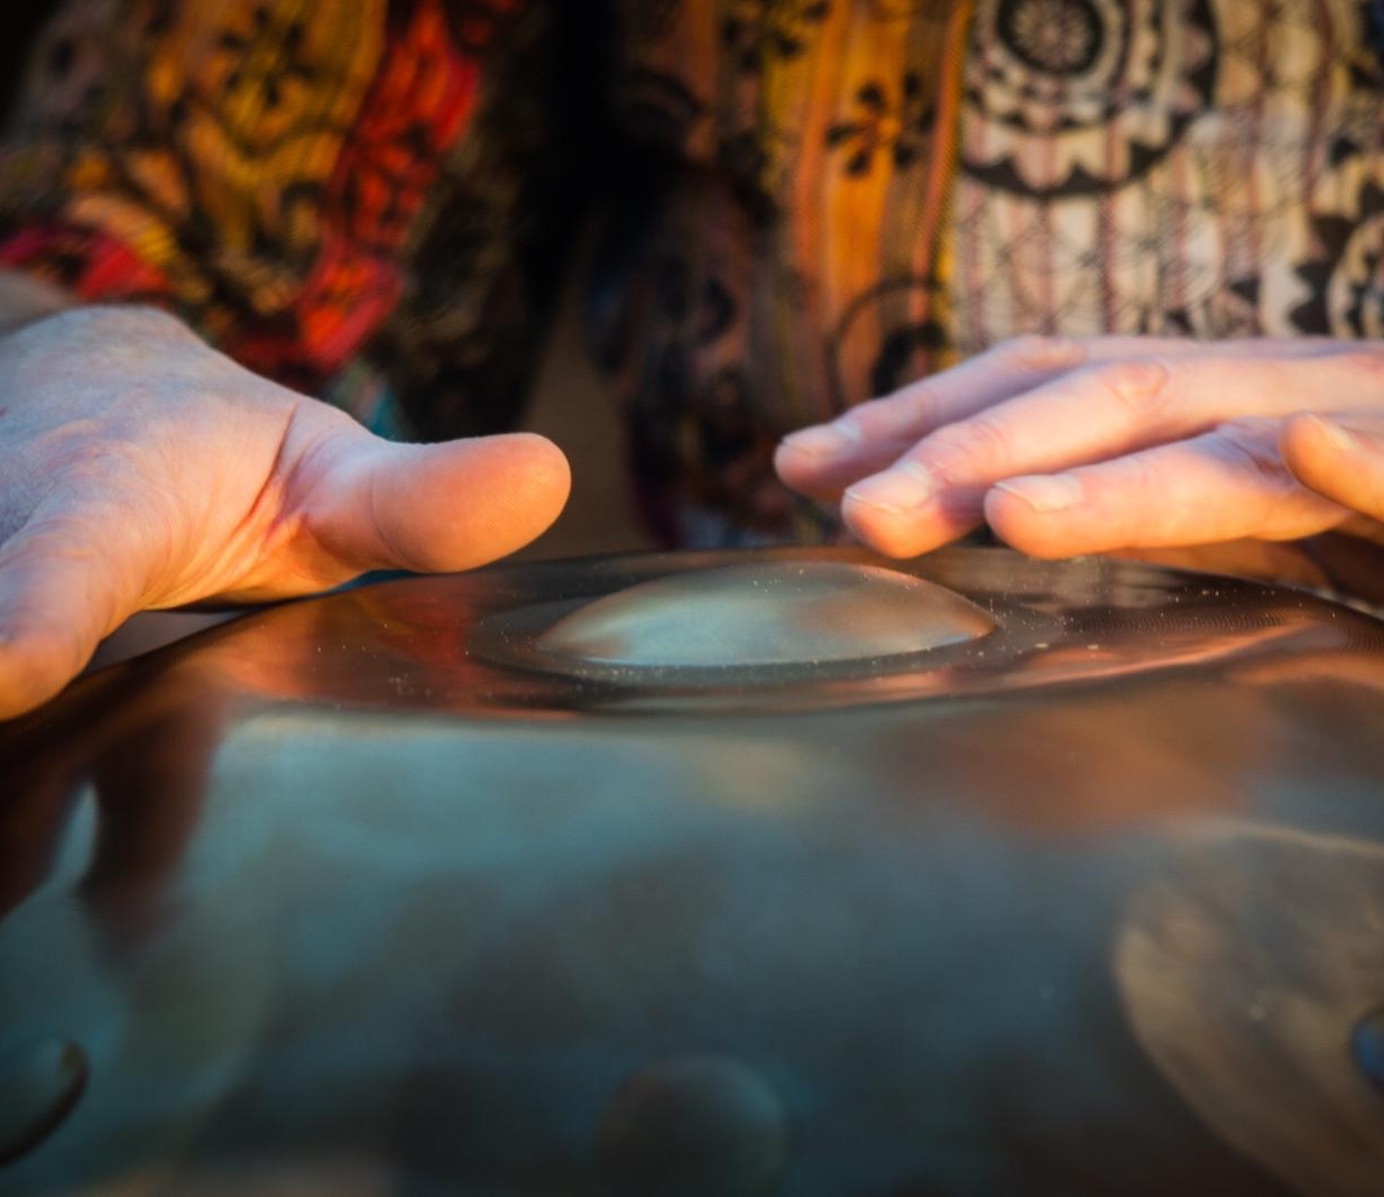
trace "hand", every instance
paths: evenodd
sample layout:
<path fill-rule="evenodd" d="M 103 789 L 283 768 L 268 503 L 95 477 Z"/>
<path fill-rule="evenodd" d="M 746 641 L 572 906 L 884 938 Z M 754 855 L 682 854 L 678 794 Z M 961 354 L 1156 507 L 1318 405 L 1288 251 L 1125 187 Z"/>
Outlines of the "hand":
<path fill-rule="evenodd" d="M 1384 347 L 1318 339 L 1205 343 L 1169 339 L 1107 337 L 1084 341 L 1023 337 L 885 398 L 862 404 L 833 422 L 785 437 L 775 463 L 785 484 L 812 497 L 841 501 L 845 523 L 863 542 L 891 556 L 914 556 L 958 537 L 985 519 L 1010 545 L 1038 557 L 1055 557 L 1104 551 L 1210 544 L 1243 538 L 1290 540 L 1337 528 L 1374 534 L 1384 515 Z"/>
<path fill-rule="evenodd" d="M 85 308 L 48 317 L 0 339 L 0 718 L 16 715 L 53 695 L 80 670 L 102 637 L 141 608 L 178 606 L 202 600 L 249 601 L 285 597 L 332 587 L 370 569 L 397 568 L 423 572 L 461 570 L 508 554 L 540 534 L 560 512 L 569 488 L 568 464 L 553 444 L 533 435 L 513 435 L 425 446 L 385 443 L 340 412 L 260 378 L 209 348 L 169 315 L 146 309 Z"/>

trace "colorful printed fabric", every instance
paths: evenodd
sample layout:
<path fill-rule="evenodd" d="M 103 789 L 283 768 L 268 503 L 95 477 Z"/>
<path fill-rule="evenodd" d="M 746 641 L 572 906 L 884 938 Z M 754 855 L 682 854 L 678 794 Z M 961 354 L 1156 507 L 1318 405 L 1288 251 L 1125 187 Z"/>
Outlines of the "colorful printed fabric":
<path fill-rule="evenodd" d="M 781 434 L 954 361 L 951 266 L 948 234 L 972 0 L 722 0 L 718 3 L 625 3 L 617 119 L 645 156 L 627 175 L 642 219 L 619 223 L 636 234 L 611 248 L 601 305 L 603 355 L 619 372 L 631 415 L 632 465 L 654 525 L 672 542 L 739 543 L 751 528 L 759 539 L 819 539 L 832 530 L 828 513 L 790 497 L 772 476 L 770 456 Z M 661 172 L 649 166 L 661 155 L 677 164 Z M 662 175 L 664 194 L 650 194 L 649 179 Z"/>
<path fill-rule="evenodd" d="M 0 263 L 46 275 L 85 299 L 144 301 L 172 307 L 210 340 L 252 369 L 311 392 L 354 381 L 356 415 L 427 437 L 491 430 L 511 422 L 526 379 L 543 299 L 527 293 L 532 221 L 551 173 L 539 156 L 547 147 L 548 13 L 516 0 L 73 0 L 44 31 L 0 160 Z M 397 395 L 403 417 L 374 410 L 371 401 Z M 365 350 L 378 371 L 347 370 Z"/>
<path fill-rule="evenodd" d="M 974 0 L 723 0 L 705 4 L 628 1 L 621 120 L 681 165 L 632 237 L 611 249 L 600 326 L 626 385 L 648 501 L 670 537 L 734 538 L 746 524 L 770 536 L 830 534 L 830 520 L 812 526 L 772 481 L 770 454 L 781 431 L 819 420 L 1017 334 L 1151 333 L 1205 338 L 1309 334 L 1379 339 L 1384 329 L 1384 32 L 1362 0 Z"/>
<path fill-rule="evenodd" d="M 46 274 L 88 298 L 163 302 L 252 368 L 343 402 L 373 426 L 425 438 L 488 430 L 514 419 L 535 359 L 570 217 L 599 142 L 574 134 L 604 119 L 620 151 L 601 161 L 598 201 L 607 218 L 590 294 L 592 343 L 628 404 L 631 461 L 652 521 L 670 542 L 708 544 L 833 535 L 830 515 L 794 500 L 774 481 L 769 459 L 778 437 L 1022 332 L 1379 337 L 1384 327 L 1384 37 L 1367 0 L 610 0 L 610 5 L 514 0 L 71 0 L 43 36 L 0 158 L 0 263 Z"/>

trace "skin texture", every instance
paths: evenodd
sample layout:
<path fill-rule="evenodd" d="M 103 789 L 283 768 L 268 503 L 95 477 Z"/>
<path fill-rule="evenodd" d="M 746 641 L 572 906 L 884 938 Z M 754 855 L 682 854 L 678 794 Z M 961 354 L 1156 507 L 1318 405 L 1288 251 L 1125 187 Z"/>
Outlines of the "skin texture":
<path fill-rule="evenodd" d="M 52 696 L 83 667 L 101 638 L 137 611 L 213 600 L 235 602 L 275 599 L 331 588 L 371 569 L 450 571 L 478 566 L 520 548 L 549 526 L 566 501 L 570 479 L 566 460 L 551 442 L 525 433 L 426 446 L 381 441 L 343 413 L 256 376 L 209 348 L 176 320 L 152 309 L 91 307 L 41 317 L 0 338 L 0 718 L 20 714 Z"/>
<path fill-rule="evenodd" d="M 888 555 L 907 558 L 933 549 L 986 522 L 1011 546 L 1038 557 L 1218 544 L 1247 538 L 1284 542 L 1336 529 L 1378 539 L 1384 514 L 1384 347 L 1317 339 L 1205 343 L 1149 338 L 1104 337 L 1087 340 L 1024 338 L 1011 341 L 952 369 L 784 439 L 775 464 L 785 484 L 812 497 L 841 502 L 844 520 L 859 540 Z"/>

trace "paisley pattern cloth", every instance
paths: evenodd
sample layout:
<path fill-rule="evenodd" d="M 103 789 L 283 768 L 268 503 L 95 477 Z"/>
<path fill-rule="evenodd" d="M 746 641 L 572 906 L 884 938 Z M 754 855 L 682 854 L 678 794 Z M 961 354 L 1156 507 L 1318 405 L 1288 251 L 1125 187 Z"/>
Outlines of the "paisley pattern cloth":
<path fill-rule="evenodd" d="M 50 276 L 88 299 L 142 299 L 175 308 L 207 337 L 253 368 L 344 404 L 376 429 L 429 438 L 497 429 L 514 419 L 531 372 L 583 189 L 590 183 L 605 218 L 589 295 L 591 343 L 629 410 L 629 455 L 651 520 L 670 542 L 716 544 L 834 535 L 830 514 L 790 498 L 773 479 L 769 458 L 779 436 L 1022 332 L 1379 337 L 1384 330 L 1384 39 L 1370 0 L 608 0 L 69 0 L 41 36 L 0 154 L 0 263 Z"/>

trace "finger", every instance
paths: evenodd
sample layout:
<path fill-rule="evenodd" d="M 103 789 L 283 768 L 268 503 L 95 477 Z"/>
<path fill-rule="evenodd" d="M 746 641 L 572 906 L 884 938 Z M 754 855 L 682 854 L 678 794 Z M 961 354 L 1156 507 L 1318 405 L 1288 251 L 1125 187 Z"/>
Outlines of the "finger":
<path fill-rule="evenodd" d="M 1085 363 L 1092 353 L 1100 353 L 1097 343 L 1058 338 L 1024 337 L 999 345 L 957 366 L 906 387 L 893 394 L 857 405 L 830 422 L 795 431 L 784 437 L 775 454 L 775 467 L 784 484 L 802 493 L 826 500 L 835 500 L 852 481 L 887 465 L 929 431 L 1059 376 Z"/>
<path fill-rule="evenodd" d="M 915 553 L 932 548 L 954 535 L 954 521 L 947 517 L 946 507 L 1003 479 L 1032 474 L 1048 474 L 1199 434 L 1225 421 L 1250 416 L 1284 414 L 1301 409 L 1303 395 L 1352 394 L 1363 386 L 1355 354 L 1318 355 L 1270 360 L 1216 355 L 1184 359 L 1123 361 L 1088 367 L 928 436 L 887 469 L 849 487 L 842 502 L 847 524 L 867 543 L 883 549 L 890 542 L 907 542 Z"/>
<path fill-rule="evenodd" d="M 59 692 L 87 663 L 101 639 L 122 622 L 140 605 L 136 573 L 115 546 L 115 538 L 100 535 L 101 524 L 76 518 L 60 522 L 33 522 L 0 548 L 0 719 L 10 718 L 36 707 Z"/>
<path fill-rule="evenodd" d="M 1331 529 L 1349 515 L 1343 508 L 1298 484 L 1277 453 L 1277 428 L 1271 420 L 1230 425 L 1195 438 L 1055 475 L 1022 477 L 1000 483 L 986 498 L 985 513 L 993 528 L 1007 543 L 1033 556 L 1050 558 L 1105 551 L 1219 543 L 1250 537 L 1272 540 L 1294 539 Z"/>
<path fill-rule="evenodd" d="M 349 571 L 390 568 L 422 572 L 460 571 L 497 559 L 530 542 L 552 524 L 565 504 L 571 484 L 566 458 L 554 444 L 534 434 L 515 434 L 427 445 L 391 444 L 353 426 L 315 454 L 312 482 L 301 497 L 289 495 L 289 508 L 300 513 L 315 543 L 328 550 L 336 565 Z"/>
<path fill-rule="evenodd" d="M 855 501 L 849 491 L 841 506 L 842 522 L 857 540 L 885 555 L 897 558 L 914 557 L 960 538 L 984 523 L 984 502 L 988 487 L 952 488 L 943 493 L 934 493 L 920 504 L 891 507 L 888 499 Z M 892 473 L 906 473 L 910 468 L 905 464 Z M 923 479 L 923 485 L 931 486 L 930 479 Z"/>
<path fill-rule="evenodd" d="M 1027 337 L 1004 343 L 956 367 L 907 386 L 895 394 L 858 405 L 831 422 L 788 434 L 775 454 L 775 467 L 785 485 L 818 499 L 837 500 L 848 485 L 890 465 L 926 435 L 1066 376 L 1076 370 L 1107 363 L 1197 356 L 1233 359 L 1270 352 L 1280 356 L 1315 356 L 1327 352 L 1330 341 L 1305 339 L 1289 342 L 1221 342 L 1208 345 L 1188 339 L 1111 336 L 1086 340 Z"/>
<path fill-rule="evenodd" d="M 1310 414 L 1297 415 L 1285 423 L 1280 440 L 1281 453 L 1289 469 L 1302 484 L 1344 507 L 1377 520 L 1384 520 L 1384 418 L 1370 413 L 1349 412 L 1322 416 Z"/>

